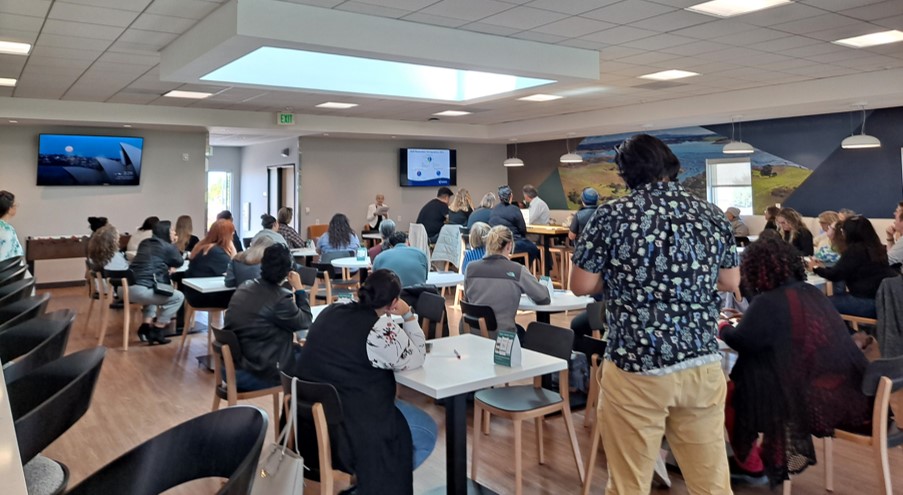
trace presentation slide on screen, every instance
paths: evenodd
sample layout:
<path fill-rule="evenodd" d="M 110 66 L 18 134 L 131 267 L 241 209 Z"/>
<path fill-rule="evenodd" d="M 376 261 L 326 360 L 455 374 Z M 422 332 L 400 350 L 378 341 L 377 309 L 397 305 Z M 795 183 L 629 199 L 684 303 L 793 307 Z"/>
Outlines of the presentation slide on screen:
<path fill-rule="evenodd" d="M 413 185 L 434 185 L 438 186 L 450 184 L 450 155 L 451 151 L 446 149 L 409 149 L 407 152 L 407 179 Z"/>

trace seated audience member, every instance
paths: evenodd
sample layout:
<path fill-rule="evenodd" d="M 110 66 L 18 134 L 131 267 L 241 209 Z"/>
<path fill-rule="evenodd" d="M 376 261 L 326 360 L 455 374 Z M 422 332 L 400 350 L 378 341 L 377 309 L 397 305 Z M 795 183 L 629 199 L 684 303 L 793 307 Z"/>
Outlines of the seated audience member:
<path fill-rule="evenodd" d="M 228 220 L 222 219 L 214 222 L 204 239 L 199 242 L 191 253 L 189 266 L 184 278 L 209 277 L 223 276 L 227 271 L 230 261 L 235 254 L 232 238 L 234 231 L 234 225 Z M 186 286 L 182 289 L 190 305 L 196 308 L 226 308 L 232 295 L 231 291 L 203 293 Z"/>
<path fill-rule="evenodd" d="M 253 280 L 259 277 L 261 272 L 261 262 L 263 258 L 265 250 L 276 243 L 272 237 L 264 236 L 255 237 L 248 249 L 236 255 L 230 260 L 225 277 L 225 285 L 228 287 L 239 287 L 249 280 Z"/>
<path fill-rule="evenodd" d="M 311 309 L 298 273 L 292 270 L 294 263 L 290 250 L 284 245 L 274 243 L 265 249 L 260 263 L 260 277 L 240 286 L 230 300 L 225 316 L 225 329 L 235 333 L 240 345 L 242 358 L 236 369 L 236 385 L 239 390 L 255 390 L 280 385 L 280 369 L 294 375 L 300 360 L 301 347 L 294 344 L 294 332 L 308 328 L 312 321 Z M 244 254 L 255 250 L 260 244 L 249 248 Z M 283 287 L 285 281 L 291 286 L 291 290 Z"/>
<path fill-rule="evenodd" d="M 776 221 L 778 228 L 778 232 L 785 241 L 789 243 L 797 249 L 801 256 L 812 256 L 814 252 L 813 237 L 811 233 L 804 224 L 802 218 L 798 212 L 791 208 L 782 208 L 777 216 Z"/>
<path fill-rule="evenodd" d="M 509 257 L 515 244 L 513 234 L 507 227 L 499 225 L 491 228 L 485 239 L 486 256 L 482 259 L 469 263 L 465 276 L 464 289 L 466 299 L 469 303 L 492 306 L 499 329 L 506 330 L 516 329 L 523 339 L 524 329 L 514 321 L 520 302 L 521 294 L 526 294 L 535 302 L 540 305 L 550 304 L 551 300 L 548 289 L 535 278 L 526 267 L 511 261 Z"/>
<path fill-rule="evenodd" d="M 894 218 L 892 223 L 886 230 L 887 251 L 888 265 L 899 267 L 903 262 L 903 241 L 900 240 L 900 235 L 903 234 L 903 202 L 901 202 L 896 209 L 894 213 Z"/>
<path fill-rule="evenodd" d="M 468 218 L 467 227 L 468 230 L 472 228 L 475 223 L 480 222 L 488 224 L 492 209 L 495 205 L 497 201 L 495 194 L 490 192 L 483 197 L 479 205 Z"/>
<path fill-rule="evenodd" d="M 581 199 L 582 207 L 574 214 L 569 229 L 568 237 L 571 241 L 575 241 L 579 236 L 588 222 L 595 212 L 597 208 L 599 196 L 597 191 L 591 187 L 587 187 L 582 190 Z"/>
<path fill-rule="evenodd" d="M 234 229 L 234 219 L 230 210 L 224 210 L 217 214 L 217 220 L 227 220 L 233 224 L 232 242 L 234 246 L 234 252 L 237 253 L 243 251 L 243 245 L 241 240 L 238 234 L 237 229 Z"/>
<path fill-rule="evenodd" d="M 720 323 L 721 339 L 739 354 L 730 376 L 726 424 L 734 454 L 733 473 L 753 476 L 768 475 L 773 486 L 816 462 L 811 436 L 831 437 L 835 428 L 859 430 L 868 423 L 871 413 L 870 400 L 862 394 L 860 387 L 867 362 L 861 350 L 850 339 L 845 325 L 821 290 L 805 282 L 805 268 L 797 252 L 785 243 L 772 239 L 759 239 L 748 247 L 743 255 L 741 267 L 742 279 L 754 298 L 736 328 L 725 322 Z M 757 445 L 761 433 L 763 443 Z"/>
<path fill-rule="evenodd" d="M 840 256 L 840 247 L 841 236 L 836 234 L 836 224 L 839 222 L 837 213 L 832 211 L 825 211 L 819 214 L 818 219 L 819 225 L 823 232 L 814 238 L 814 257 L 825 266 L 831 266 L 835 264 Z"/>
<path fill-rule="evenodd" d="M 336 251 L 354 251 L 360 246 L 360 242 L 350 225 L 347 216 L 338 212 L 331 219 L 329 223 L 328 230 L 317 240 L 317 250 L 320 255 Z"/>
<path fill-rule="evenodd" d="M 846 208 L 843 208 L 839 210 L 838 214 L 838 218 L 841 222 L 846 220 L 846 219 L 857 215 L 858 214 L 854 211 Z"/>
<path fill-rule="evenodd" d="M 15 195 L 9 191 L 3 190 L 0 193 L 0 261 L 17 257 L 24 256 L 24 251 L 19 240 L 15 228 L 8 222 L 17 214 L 18 205 L 15 200 Z"/>
<path fill-rule="evenodd" d="M 538 196 L 538 192 L 533 185 L 529 184 L 522 187 L 525 202 L 528 204 L 529 214 L 528 212 L 529 224 L 534 225 L 548 225 L 550 221 L 550 211 L 547 203 Z"/>
<path fill-rule="evenodd" d="M 309 330 L 298 372 L 299 379 L 332 384 L 337 389 L 345 416 L 345 426 L 354 456 L 352 469 L 357 479 L 357 494 L 413 495 L 413 472 L 430 454 L 435 444 L 437 431 L 436 424 L 426 413 L 414 406 L 396 399 L 395 371 L 415 369 L 422 366 L 426 355 L 424 334 L 407 304 L 399 298 L 402 288 L 401 282 L 392 271 L 376 270 L 366 280 L 359 292 L 359 302 L 331 305 L 323 310 Z M 401 315 L 404 322 L 401 327 L 393 321 L 393 315 Z M 306 442 L 303 432 L 312 430 L 303 428 L 301 444 L 316 445 L 315 441 Z"/>
<path fill-rule="evenodd" d="M 446 223 L 447 216 L 449 212 L 448 204 L 452 195 L 452 191 L 447 187 L 440 187 L 436 197 L 423 206 L 418 215 L 416 223 L 423 225 L 430 242 L 434 243 L 437 239 L 442 226 Z"/>
<path fill-rule="evenodd" d="M 278 233 L 285 239 L 287 246 L 291 249 L 302 248 L 306 245 L 304 240 L 300 235 L 290 224 L 293 218 L 293 209 L 289 207 L 282 207 L 277 211 L 278 229 Z"/>
<path fill-rule="evenodd" d="M 287 242 L 279 232 L 279 224 L 274 216 L 264 214 L 260 216 L 262 229 L 252 238 L 252 242 L 259 237 L 268 237 L 272 239 L 274 243 L 282 244 L 288 246 Z"/>
<path fill-rule="evenodd" d="M 88 244 L 87 258 L 91 264 L 93 269 L 98 270 L 122 271 L 129 269 L 129 264 L 124 255 L 120 250 L 119 240 L 120 236 L 116 228 L 110 224 L 106 224 L 96 230 L 89 239 Z"/>
<path fill-rule="evenodd" d="M 390 219 L 386 219 L 380 223 L 379 231 L 382 241 L 369 249 L 368 254 L 371 260 L 375 259 L 378 254 L 385 250 L 389 249 L 388 240 L 391 235 L 396 232 L 396 225 L 394 221 Z"/>
<path fill-rule="evenodd" d="M 382 222 L 388 220 L 388 214 L 389 206 L 385 202 L 384 194 L 377 194 L 375 198 L 375 202 L 368 205 L 368 208 L 366 220 L 366 230 L 370 232 L 377 231 L 379 228 Z"/>
<path fill-rule="evenodd" d="M 460 187 L 451 200 L 448 206 L 449 210 L 447 223 L 457 225 L 467 225 L 469 217 L 474 212 L 474 205 L 468 190 Z"/>
<path fill-rule="evenodd" d="M 844 241 L 844 248 L 838 261 L 833 267 L 818 267 L 817 259 L 811 262 L 814 273 L 831 281 L 843 281 L 848 293 L 835 293 L 829 298 L 839 313 L 871 318 L 876 318 L 877 314 L 875 298 L 879 287 L 884 278 L 900 275 L 888 265 L 886 252 L 869 220 L 862 216 L 856 215 L 840 223 Z"/>
<path fill-rule="evenodd" d="M 740 209 L 735 207 L 730 207 L 725 210 L 725 214 L 730 223 L 734 237 L 749 237 L 749 229 L 740 217 Z"/>
<path fill-rule="evenodd" d="M 126 250 L 126 258 L 130 261 L 135 257 L 138 247 L 142 241 L 153 236 L 153 228 L 159 220 L 159 217 L 153 216 L 146 218 L 142 224 L 135 233 L 131 234 Z"/>
<path fill-rule="evenodd" d="M 394 272 L 400 280 L 403 288 L 424 284 L 427 278 L 429 270 L 429 263 L 425 253 L 415 248 L 409 247 L 407 243 L 407 235 L 403 232 L 395 232 L 390 236 L 388 241 L 390 248 L 380 253 L 373 261 L 373 270 L 385 269 Z"/>
<path fill-rule="evenodd" d="M 183 215 L 178 217 L 175 228 L 176 232 L 176 241 L 174 243 L 181 253 L 190 253 L 199 242 L 199 238 L 192 233 L 193 229 L 193 223 L 191 217 L 187 215 Z"/>
<path fill-rule="evenodd" d="M 108 221 L 107 217 L 88 217 L 88 221 L 92 234 L 102 227 L 107 225 Z"/>
<path fill-rule="evenodd" d="M 485 244 L 485 239 L 491 228 L 487 223 L 477 222 L 470 228 L 469 239 L 470 248 L 465 251 L 464 257 L 462 262 L 461 273 L 466 273 L 466 268 L 471 262 L 483 259 L 486 253 Z"/>
<path fill-rule="evenodd" d="M 516 253 L 525 252 L 527 253 L 531 261 L 539 258 L 539 249 L 534 243 L 526 238 L 527 233 L 526 224 L 519 208 L 515 205 L 511 203 L 512 192 L 509 186 L 505 185 L 499 188 L 499 203 L 492 209 L 488 224 L 493 227 L 498 226 L 503 226 L 508 228 L 512 232 L 514 239 L 514 247 L 512 252 Z"/>
<path fill-rule="evenodd" d="M 768 207 L 764 211 L 764 215 L 766 222 L 762 232 L 769 230 L 777 231 L 776 217 L 780 212 L 780 208 L 773 205 Z"/>
<path fill-rule="evenodd" d="M 143 335 L 150 344 L 165 344 L 171 341 L 163 336 L 163 328 L 167 327 L 184 301 L 184 294 L 176 289 L 171 296 L 156 293 L 154 289 L 155 283 L 171 284 L 170 274 L 184 263 L 182 256 L 172 242 L 175 236 L 175 232 L 169 220 L 157 220 L 152 229 L 152 237 L 141 242 L 129 267 L 134 275 L 135 284 L 128 287 L 130 302 L 143 304 L 144 321 L 139 330 L 139 338 Z"/>

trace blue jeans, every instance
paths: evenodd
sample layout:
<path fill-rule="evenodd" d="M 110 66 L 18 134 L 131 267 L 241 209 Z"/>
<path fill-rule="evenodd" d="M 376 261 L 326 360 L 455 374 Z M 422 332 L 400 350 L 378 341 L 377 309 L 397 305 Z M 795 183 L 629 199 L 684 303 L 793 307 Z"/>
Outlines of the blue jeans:
<path fill-rule="evenodd" d="M 857 297 L 846 292 L 841 294 L 835 294 L 829 297 L 829 298 L 839 313 L 871 318 L 877 318 L 876 303 L 874 299 Z"/>
<path fill-rule="evenodd" d="M 400 400 L 396 400 L 395 405 L 400 410 L 408 424 L 410 429 L 413 442 L 413 465 L 414 469 L 420 466 L 428 457 L 431 453 L 437 441 L 437 426 L 435 422 L 427 413 L 413 405 Z"/>
<path fill-rule="evenodd" d="M 534 243 L 527 239 L 523 238 L 515 241 L 514 253 L 522 253 L 524 252 L 528 254 L 530 262 L 540 259 L 540 252 L 538 246 Z"/>

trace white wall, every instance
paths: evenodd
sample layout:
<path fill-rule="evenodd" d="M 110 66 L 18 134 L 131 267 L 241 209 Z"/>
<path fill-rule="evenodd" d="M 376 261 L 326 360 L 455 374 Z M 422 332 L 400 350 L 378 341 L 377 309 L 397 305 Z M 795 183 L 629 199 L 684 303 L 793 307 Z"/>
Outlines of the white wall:
<path fill-rule="evenodd" d="M 297 172 L 298 154 L 298 138 L 289 138 L 268 143 L 252 145 L 241 148 L 241 200 L 232 211 L 241 237 L 249 237 L 261 229 L 260 215 L 267 211 L 267 166 L 291 164 L 295 166 Z M 245 229 L 245 220 L 242 216 L 243 206 L 247 202 L 251 202 L 251 229 Z M 289 148 L 288 157 L 281 156 L 285 148 Z"/>
<path fill-rule="evenodd" d="M 213 152 L 212 156 L 208 157 L 207 167 L 208 171 L 219 171 L 230 172 L 232 175 L 232 196 L 231 200 L 232 204 L 231 209 L 236 219 L 240 215 L 241 185 L 241 159 L 242 149 L 239 147 L 212 147 Z M 195 234 L 202 238 L 201 234 L 210 226 L 203 224 L 207 223 L 195 219 Z M 208 216 L 215 216 L 218 212 L 208 212 Z M 206 189 L 206 176 L 205 178 L 205 191 Z"/>
<path fill-rule="evenodd" d="M 204 210 L 206 133 L 174 132 L 116 128 L 91 128 L 48 126 L 4 126 L 0 136 L 0 188 L 13 192 L 20 206 L 12 222 L 23 245 L 28 236 L 87 235 L 90 231 L 87 222 L 87 216 L 105 216 L 122 232 L 134 232 L 146 216 L 155 215 L 174 222 L 179 215 L 188 214 L 197 222 L 203 217 Z M 38 135 L 42 133 L 116 135 L 144 137 L 142 174 L 139 186 L 74 186 L 36 187 Z M 37 261 L 35 275 L 39 283 L 54 282 L 83 279 L 84 260 Z M 182 160 L 186 152 L 189 160 Z"/>

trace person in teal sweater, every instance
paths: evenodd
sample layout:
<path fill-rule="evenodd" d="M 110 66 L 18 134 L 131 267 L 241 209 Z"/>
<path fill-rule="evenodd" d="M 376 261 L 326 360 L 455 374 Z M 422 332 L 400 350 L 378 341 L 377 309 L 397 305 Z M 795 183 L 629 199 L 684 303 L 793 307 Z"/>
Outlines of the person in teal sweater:
<path fill-rule="evenodd" d="M 373 261 L 373 270 L 387 269 L 395 273 L 401 281 L 403 287 L 408 287 L 425 284 L 429 270 L 429 263 L 425 253 L 407 245 L 407 235 L 403 232 L 395 232 L 389 238 L 388 242 L 390 249 L 381 252 Z"/>

